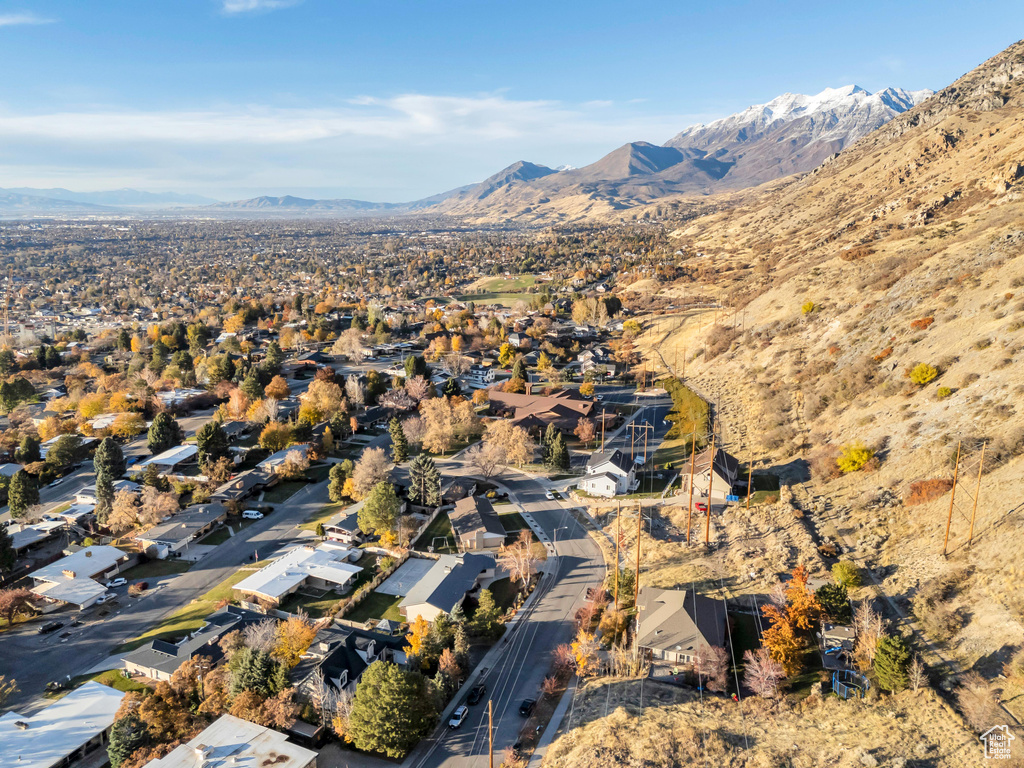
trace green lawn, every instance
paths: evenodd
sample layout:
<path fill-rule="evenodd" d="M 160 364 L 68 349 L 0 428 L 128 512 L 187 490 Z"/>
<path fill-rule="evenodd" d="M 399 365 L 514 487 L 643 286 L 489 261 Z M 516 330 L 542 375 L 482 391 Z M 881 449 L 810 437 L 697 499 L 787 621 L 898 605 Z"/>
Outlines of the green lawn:
<path fill-rule="evenodd" d="M 336 611 L 342 596 L 332 589 L 320 597 L 316 597 L 295 592 L 279 605 L 280 610 L 292 613 L 304 612 L 312 618 L 317 619 L 332 614 Z"/>
<path fill-rule="evenodd" d="M 519 512 L 507 512 L 499 514 L 499 518 L 507 534 L 505 544 L 508 545 L 514 543 L 518 538 L 520 530 L 531 530 Z M 547 560 L 547 551 L 544 546 L 531 531 L 532 547 L 535 557 L 540 560 Z"/>
<path fill-rule="evenodd" d="M 66 695 L 76 688 L 89 681 L 95 681 L 119 691 L 125 692 L 134 691 L 144 691 L 148 690 L 147 686 L 138 681 L 125 677 L 121 669 L 113 669 L 97 673 L 76 676 L 71 679 L 69 687 L 59 691 L 45 693 L 43 698 L 52 699 L 59 699 Z"/>
<path fill-rule="evenodd" d="M 306 475 L 310 482 L 317 483 L 327 479 L 330 471 L 331 465 L 327 464 L 317 464 L 308 468 Z"/>
<path fill-rule="evenodd" d="M 126 642 L 122 647 L 122 651 L 132 650 L 153 639 L 183 636 L 199 628 L 203 625 L 206 616 L 215 610 L 219 602 L 231 600 L 234 596 L 233 586 L 255 572 L 256 568 L 247 568 L 236 572 L 196 600 L 168 616 L 142 634 Z"/>
<path fill-rule="evenodd" d="M 154 578 L 187 572 L 191 568 L 192 562 L 177 559 L 172 560 L 152 560 L 138 565 L 121 574 L 130 581 L 141 579 Z"/>
<path fill-rule="evenodd" d="M 688 438 L 675 438 L 664 440 L 655 452 L 653 458 L 654 464 L 660 468 L 683 468 L 684 464 L 688 465 L 692 440 Z"/>
<path fill-rule="evenodd" d="M 404 622 L 404 617 L 399 613 L 398 606 L 404 597 L 373 592 L 364 599 L 357 607 L 347 614 L 344 618 L 353 622 L 362 623 L 372 619 L 387 619 L 398 622 Z"/>
<path fill-rule="evenodd" d="M 530 294 L 517 292 L 492 292 L 488 291 L 474 294 L 463 294 L 457 297 L 460 302 L 473 301 L 479 304 L 501 304 L 507 306 L 513 306 L 517 302 L 522 300 L 528 303 L 534 297 Z"/>
<path fill-rule="evenodd" d="M 477 288 L 482 292 L 507 292 L 519 290 L 530 287 L 536 284 L 536 275 L 530 274 L 525 274 L 509 277 L 497 276 L 479 280 Z"/>
<path fill-rule="evenodd" d="M 228 525 L 233 529 L 236 534 L 256 521 L 242 518 L 237 518 L 229 521 L 227 525 L 217 529 L 198 542 L 205 545 L 218 545 L 223 543 L 230 538 L 227 528 Z"/>
<path fill-rule="evenodd" d="M 334 517 L 343 509 L 348 505 L 341 503 L 332 503 L 323 507 L 317 512 L 307 518 L 300 526 L 301 529 L 315 531 L 319 523 L 325 523 L 330 519 Z"/>
<path fill-rule="evenodd" d="M 264 496 L 264 503 L 271 504 L 280 504 L 284 502 L 308 484 L 305 480 L 288 480 L 281 482 L 273 488 L 267 491 Z"/>
<path fill-rule="evenodd" d="M 415 549 L 419 551 L 427 551 L 430 546 L 434 544 L 435 537 L 447 537 L 447 545 L 435 548 L 435 552 L 441 554 L 457 554 L 457 549 L 454 545 L 454 535 L 447 513 L 440 513 L 431 523 L 418 539 Z"/>

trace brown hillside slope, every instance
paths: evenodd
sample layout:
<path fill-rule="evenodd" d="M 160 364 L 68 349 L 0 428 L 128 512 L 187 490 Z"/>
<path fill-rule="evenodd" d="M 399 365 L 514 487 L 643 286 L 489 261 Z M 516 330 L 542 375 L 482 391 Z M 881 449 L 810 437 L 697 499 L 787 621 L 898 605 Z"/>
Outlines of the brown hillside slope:
<path fill-rule="evenodd" d="M 648 348 L 672 366 L 685 355 L 687 379 L 718 401 L 727 445 L 744 459 L 752 456 L 797 470 L 801 459 L 810 461 L 812 482 L 798 493 L 820 534 L 839 535 L 858 560 L 875 567 L 888 592 L 909 609 L 912 596 L 933 578 L 956 573 L 955 588 L 944 598 L 953 617 L 933 632 L 965 669 L 977 664 L 990 677 L 1023 642 L 1015 535 L 1024 514 L 1020 501 L 1024 483 L 1024 293 L 1024 44 L 1019 42 L 805 177 L 732 196 L 715 212 L 684 223 L 675 234 L 681 247 L 693 253 L 692 266 L 712 278 L 711 288 L 726 306 L 717 326 L 703 318 L 660 318 Z M 952 477 L 952 456 L 961 439 L 965 447 L 948 560 L 940 556 L 950 494 L 913 508 L 876 503 L 889 492 L 901 499 L 915 481 Z M 877 450 L 878 467 L 833 478 L 838 447 L 858 440 Z M 988 443 L 974 548 L 966 547 L 981 443 Z M 939 376 L 924 384 L 914 383 L 909 373 L 922 362 L 935 368 Z M 686 286 L 666 286 L 669 296 Z"/>

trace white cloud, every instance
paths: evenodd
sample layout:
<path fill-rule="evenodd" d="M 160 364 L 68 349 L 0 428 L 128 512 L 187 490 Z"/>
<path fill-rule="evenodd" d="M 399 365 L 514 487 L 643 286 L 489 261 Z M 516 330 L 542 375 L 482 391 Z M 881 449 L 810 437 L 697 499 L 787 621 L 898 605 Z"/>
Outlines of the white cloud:
<path fill-rule="evenodd" d="M 19 13 L 17 14 L 0 14 L 0 27 L 24 25 L 37 25 L 53 23 L 54 19 L 41 17 L 31 13 Z"/>
<path fill-rule="evenodd" d="M 303 0 L 222 0 L 222 9 L 224 13 L 229 14 L 251 13 L 272 11 L 296 5 Z"/>
<path fill-rule="evenodd" d="M 407 94 L 391 97 L 360 96 L 328 108 L 284 108 L 255 105 L 187 110 L 148 111 L 121 109 L 26 114 L 0 106 L 0 169 L 7 186 L 64 186 L 95 189 L 116 186 L 189 189 L 216 194 L 221 190 L 258 189 L 274 193 L 297 188 L 333 188 L 342 196 L 397 200 L 412 199 L 483 178 L 515 160 L 525 159 L 550 165 L 586 165 L 628 140 L 664 141 L 688 125 L 709 120 L 720 115 L 656 114 L 633 105 L 596 103 L 576 104 L 547 100 L 516 100 L 502 93 L 470 96 Z"/>

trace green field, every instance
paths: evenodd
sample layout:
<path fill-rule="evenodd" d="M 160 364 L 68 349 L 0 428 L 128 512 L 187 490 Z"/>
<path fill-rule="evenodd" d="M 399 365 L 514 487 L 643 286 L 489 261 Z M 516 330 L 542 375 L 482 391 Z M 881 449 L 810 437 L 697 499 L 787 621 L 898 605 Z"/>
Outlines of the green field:
<path fill-rule="evenodd" d="M 306 530 L 315 531 L 319 523 L 325 523 L 336 515 L 348 505 L 340 503 L 333 503 L 324 506 L 317 512 L 307 518 L 300 526 L 301 529 Z"/>
<path fill-rule="evenodd" d="M 177 559 L 173 560 L 152 560 L 138 565 L 120 574 L 130 581 L 141 579 L 154 578 L 187 572 L 191 566 L 192 562 Z"/>
<path fill-rule="evenodd" d="M 510 277 L 497 276 L 479 279 L 475 286 L 475 292 L 480 293 L 510 293 L 518 291 L 534 286 L 537 280 L 535 275 L 529 274 Z"/>
<path fill-rule="evenodd" d="M 500 304 L 511 307 L 520 300 L 528 302 L 531 298 L 530 294 L 521 293 L 499 292 L 482 292 L 473 294 L 463 294 L 457 297 L 459 300 L 465 302 L 472 301 L 478 304 Z"/>
<path fill-rule="evenodd" d="M 153 639 L 182 636 L 202 627 L 206 617 L 216 609 L 218 602 L 229 601 L 234 597 L 233 586 L 257 570 L 251 567 L 236 572 L 196 600 L 168 616 L 142 634 L 126 642 L 122 647 L 122 651 L 132 650 Z"/>
<path fill-rule="evenodd" d="M 448 545 L 436 548 L 435 552 L 439 554 L 456 554 L 457 550 L 454 546 L 454 534 L 447 513 L 441 513 L 433 520 L 417 541 L 415 549 L 419 551 L 428 551 L 428 547 L 432 545 L 435 537 L 447 537 Z"/>
<path fill-rule="evenodd" d="M 265 493 L 263 502 L 269 504 L 280 504 L 284 502 L 308 484 L 305 480 L 290 480 L 283 481 Z"/>
<path fill-rule="evenodd" d="M 343 618 L 358 623 L 363 623 L 371 619 L 388 619 L 400 623 L 405 621 L 397 607 L 404 597 L 373 592 L 364 599 L 360 604 Z"/>

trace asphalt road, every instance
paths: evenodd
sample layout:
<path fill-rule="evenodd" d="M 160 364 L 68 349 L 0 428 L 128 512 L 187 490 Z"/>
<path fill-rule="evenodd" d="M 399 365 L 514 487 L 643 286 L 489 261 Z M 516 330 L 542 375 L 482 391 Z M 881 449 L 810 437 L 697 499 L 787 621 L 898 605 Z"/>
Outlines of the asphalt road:
<path fill-rule="evenodd" d="M 573 636 L 575 611 L 585 603 L 587 589 L 603 583 L 605 567 L 599 548 L 561 502 L 546 500 L 547 485 L 519 473 L 508 473 L 498 478 L 555 543 L 557 555 L 552 573 L 543 580 L 538 588 L 545 591 L 532 603 L 529 614 L 501 640 L 503 651 L 481 679 L 487 686 L 487 694 L 481 703 L 472 707 L 460 730 L 451 730 L 442 722 L 433 735 L 421 743 L 404 764 L 416 768 L 484 768 L 488 765 L 487 700 L 493 700 L 495 756 L 499 761 L 502 750 L 519 740 L 524 721 L 518 713 L 519 704 L 526 698 L 539 699 L 541 682 L 549 671 L 552 651 L 561 643 L 569 642 Z M 463 704 L 468 689 L 458 695 L 458 702 Z M 449 464 L 446 475 L 455 473 Z"/>

